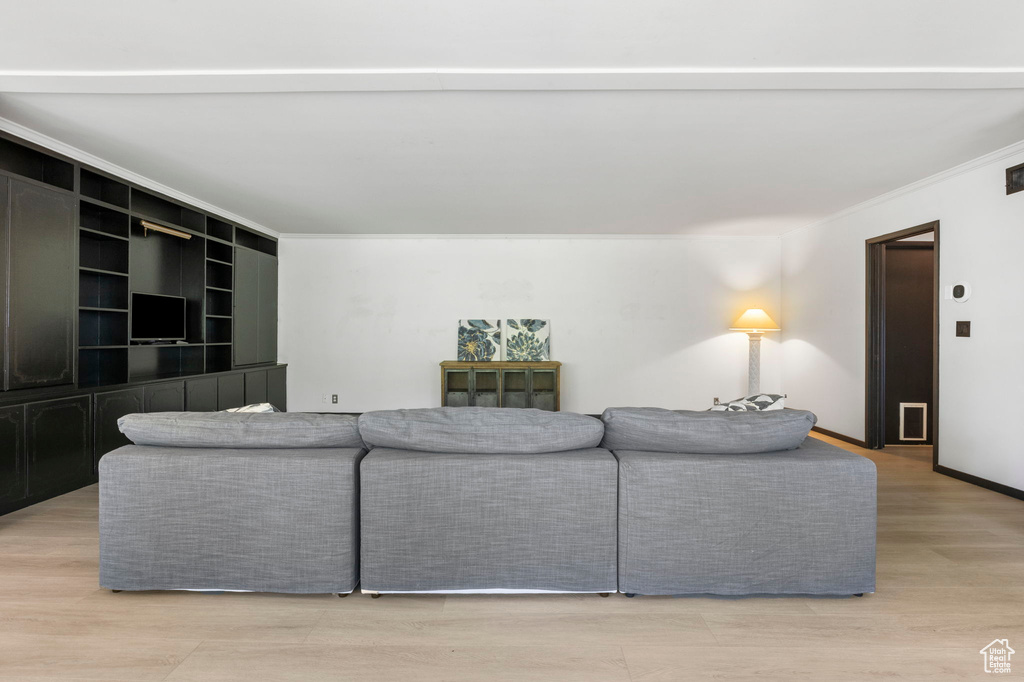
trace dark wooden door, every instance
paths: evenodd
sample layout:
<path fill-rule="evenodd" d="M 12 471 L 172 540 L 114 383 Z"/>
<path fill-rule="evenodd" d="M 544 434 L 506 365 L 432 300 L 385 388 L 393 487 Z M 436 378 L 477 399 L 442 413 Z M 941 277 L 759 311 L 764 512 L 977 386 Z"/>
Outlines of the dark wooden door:
<path fill-rule="evenodd" d="M 235 253 L 233 302 L 234 300 L 234 317 L 233 340 L 234 364 L 240 366 L 255 364 L 259 361 L 258 345 L 259 337 L 259 253 L 248 249 L 236 246 Z"/>
<path fill-rule="evenodd" d="M 8 364 L 7 389 L 15 389 L 74 383 L 76 262 L 75 205 L 74 196 L 15 180 L 10 180 L 9 221 L 8 303 L 6 337 Z"/>
<path fill-rule="evenodd" d="M 86 484 L 93 480 L 93 459 L 91 433 L 90 395 L 32 403 L 25 406 L 26 446 L 28 482 L 28 496 L 61 494 Z"/>
<path fill-rule="evenodd" d="M 898 242 L 885 245 L 885 399 L 885 444 L 932 444 L 933 334 L 934 273 L 933 246 L 928 242 Z M 901 439 L 901 417 L 904 427 Z"/>
<path fill-rule="evenodd" d="M 205 377 L 186 380 L 185 389 L 185 409 L 194 412 L 208 412 L 217 410 L 217 377 Z"/>
<path fill-rule="evenodd" d="M 258 298 L 258 338 L 257 359 L 258 363 L 271 363 L 277 361 L 278 279 L 278 265 L 277 258 L 261 252 L 258 256 L 259 265 Z"/>
<path fill-rule="evenodd" d="M 281 411 L 287 411 L 287 380 L 285 367 L 272 369 L 267 371 L 267 397 L 269 402 Z"/>
<path fill-rule="evenodd" d="M 26 465 L 24 459 L 24 408 L 21 406 L 0 408 L 0 511 L 6 503 L 15 502 L 24 498 L 26 494 Z"/>
<path fill-rule="evenodd" d="M 183 381 L 170 382 L 148 385 L 144 387 L 144 395 L 145 409 L 146 413 L 159 412 L 179 412 L 185 410 L 185 389 Z"/>
<path fill-rule="evenodd" d="M 245 405 L 244 388 L 244 375 L 240 374 L 228 374 L 217 378 L 218 386 L 218 410 L 223 410 L 235 407 L 239 407 Z"/>
<path fill-rule="evenodd" d="M 103 455 L 130 442 L 119 430 L 117 420 L 124 415 L 144 412 L 144 388 L 136 388 L 95 394 L 93 412 L 94 450 L 96 467 Z"/>

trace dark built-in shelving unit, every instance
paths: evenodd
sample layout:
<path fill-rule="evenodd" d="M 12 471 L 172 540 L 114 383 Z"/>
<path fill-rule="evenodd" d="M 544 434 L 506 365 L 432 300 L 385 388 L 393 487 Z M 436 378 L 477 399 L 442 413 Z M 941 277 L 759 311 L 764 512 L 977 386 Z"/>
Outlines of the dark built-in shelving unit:
<path fill-rule="evenodd" d="M 95 481 L 98 458 L 125 442 L 116 429 L 116 418 L 133 411 L 223 409 L 272 397 L 280 409 L 285 409 L 285 367 L 277 364 L 277 241 L 273 238 L 0 131 L 0 312 L 10 320 L 9 329 L 0 331 L 0 499 L 0 514 Z M 186 343 L 131 343 L 132 292 L 184 297 L 186 306 Z M 190 235 L 189 240 L 143 227 L 142 220 Z"/>

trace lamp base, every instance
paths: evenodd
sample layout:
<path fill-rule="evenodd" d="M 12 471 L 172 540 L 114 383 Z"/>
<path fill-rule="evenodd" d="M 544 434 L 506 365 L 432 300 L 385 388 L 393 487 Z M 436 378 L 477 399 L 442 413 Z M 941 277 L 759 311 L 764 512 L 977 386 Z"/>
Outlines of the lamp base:
<path fill-rule="evenodd" d="M 759 393 L 760 364 L 760 346 L 763 332 L 748 332 L 749 344 L 748 375 L 748 396 L 752 396 Z"/>

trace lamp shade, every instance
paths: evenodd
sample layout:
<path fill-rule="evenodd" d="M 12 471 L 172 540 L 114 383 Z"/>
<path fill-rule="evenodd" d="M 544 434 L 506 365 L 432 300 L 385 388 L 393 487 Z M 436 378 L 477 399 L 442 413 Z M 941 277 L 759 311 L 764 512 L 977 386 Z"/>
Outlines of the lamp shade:
<path fill-rule="evenodd" d="M 781 329 L 763 309 L 748 309 L 735 321 L 730 329 L 732 331 L 754 332 L 777 331 Z"/>

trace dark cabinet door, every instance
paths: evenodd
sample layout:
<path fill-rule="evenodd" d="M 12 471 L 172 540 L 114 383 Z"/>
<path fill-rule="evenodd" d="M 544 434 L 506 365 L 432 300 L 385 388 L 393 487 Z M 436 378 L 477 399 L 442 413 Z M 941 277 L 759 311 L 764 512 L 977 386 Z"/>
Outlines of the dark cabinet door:
<path fill-rule="evenodd" d="M 86 395 L 29 404 L 25 406 L 25 420 L 28 485 L 27 493 L 32 496 L 60 494 L 89 483 L 93 478 L 93 459 L 91 441 L 90 396 Z"/>
<path fill-rule="evenodd" d="M 249 249 L 236 247 L 235 251 L 233 300 L 234 308 L 233 348 L 235 365 L 241 366 L 255 364 L 259 361 L 258 347 L 259 333 L 259 253 Z"/>
<path fill-rule="evenodd" d="M 179 412 L 185 410 L 185 389 L 183 381 L 177 381 L 144 386 L 144 400 L 145 412 Z"/>
<path fill-rule="evenodd" d="M 8 231 L 9 235 L 7 335 L 6 344 L 8 366 L 7 389 L 15 389 L 74 383 L 76 262 L 75 205 L 73 196 L 12 179 L 10 186 Z"/>
<path fill-rule="evenodd" d="M 5 503 L 15 502 L 24 498 L 26 494 L 26 467 L 24 459 L 24 408 L 20 406 L 0 408 L 0 510 Z"/>
<path fill-rule="evenodd" d="M 124 415 L 144 412 L 144 388 L 136 388 L 95 394 L 93 410 L 93 425 L 95 462 L 97 466 L 101 457 L 107 453 L 130 442 L 119 430 L 117 420 Z"/>
<path fill-rule="evenodd" d="M 272 369 L 267 371 L 267 400 L 278 409 L 281 411 L 287 411 L 287 400 L 286 367 Z"/>
<path fill-rule="evenodd" d="M 190 379 L 185 381 L 185 410 L 195 412 L 209 412 L 218 410 L 217 399 L 217 377 L 206 377 L 204 378 Z"/>
<path fill-rule="evenodd" d="M 271 363 L 277 361 L 278 281 L 278 262 L 276 257 L 261 253 L 258 254 L 259 266 L 258 299 L 258 339 L 257 358 L 259 363 Z"/>
<path fill-rule="evenodd" d="M 268 401 L 268 384 L 266 371 L 245 372 L 245 385 L 244 390 L 245 404 L 249 405 L 259 403 L 263 403 Z"/>
<path fill-rule="evenodd" d="M 218 409 L 223 410 L 235 407 L 239 407 L 245 405 L 244 390 L 244 376 L 241 374 L 231 374 L 217 377 L 218 387 Z"/>
<path fill-rule="evenodd" d="M 8 301 L 8 281 L 7 277 L 9 258 L 9 202 L 10 182 L 8 178 L 0 175 L 0 390 L 6 390 L 8 385 L 8 378 L 6 342 L 7 330 L 3 321 L 7 319 Z"/>

